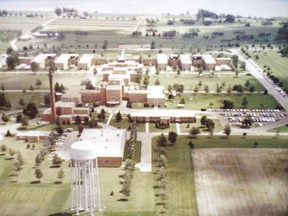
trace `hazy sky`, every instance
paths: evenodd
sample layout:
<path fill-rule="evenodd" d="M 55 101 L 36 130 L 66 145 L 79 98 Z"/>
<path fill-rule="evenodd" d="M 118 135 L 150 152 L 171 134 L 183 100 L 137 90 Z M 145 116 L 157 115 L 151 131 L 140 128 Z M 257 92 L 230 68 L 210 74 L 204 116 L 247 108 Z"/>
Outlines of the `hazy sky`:
<path fill-rule="evenodd" d="M 103 13 L 146 13 L 155 14 L 170 13 L 175 14 L 186 13 L 188 10 L 191 14 L 195 14 L 201 8 L 206 9 L 220 13 L 230 13 L 235 15 L 252 16 L 272 17 L 275 16 L 284 16 L 288 17 L 288 0 L 137 0 L 71 0 L 0 0 L 0 9 L 45 10 L 53 10 L 57 6 L 61 7 L 76 8 L 80 11 L 85 11 L 92 12 L 96 11 Z"/>

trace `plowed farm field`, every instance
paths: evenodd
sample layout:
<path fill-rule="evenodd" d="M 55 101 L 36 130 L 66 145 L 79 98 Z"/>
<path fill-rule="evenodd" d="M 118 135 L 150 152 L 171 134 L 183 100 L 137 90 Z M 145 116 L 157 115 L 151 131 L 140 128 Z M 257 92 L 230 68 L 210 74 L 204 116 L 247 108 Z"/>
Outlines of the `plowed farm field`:
<path fill-rule="evenodd" d="M 193 159 L 198 209 L 200 216 L 275 216 L 288 216 L 288 150 L 280 149 L 199 149 L 193 151 L 192 155 Z"/>

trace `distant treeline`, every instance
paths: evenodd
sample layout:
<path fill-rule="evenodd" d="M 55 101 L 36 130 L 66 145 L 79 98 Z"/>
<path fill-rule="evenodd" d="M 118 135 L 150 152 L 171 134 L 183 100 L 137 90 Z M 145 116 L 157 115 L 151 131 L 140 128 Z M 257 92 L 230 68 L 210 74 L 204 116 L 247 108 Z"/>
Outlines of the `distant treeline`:
<path fill-rule="evenodd" d="M 0 10 L 0 16 L 7 16 L 8 15 L 8 11 L 6 10 Z"/>

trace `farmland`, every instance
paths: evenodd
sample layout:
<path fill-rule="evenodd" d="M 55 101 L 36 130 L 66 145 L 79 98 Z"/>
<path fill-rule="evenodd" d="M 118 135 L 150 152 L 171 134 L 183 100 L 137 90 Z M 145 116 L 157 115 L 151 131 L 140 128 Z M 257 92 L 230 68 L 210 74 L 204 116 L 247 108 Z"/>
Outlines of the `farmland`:
<path fill-rule="evenodd" d="M 243 215 L 286 215 L 288 208 L 288 192 L 287 181 L 288 177 L 287 168 L 288 163 L 287 150 L 259 149 L 206 149 L 197 150 L 192 153 L 195 175 L 196 190 L 198 207 L 200 216 L 217 215 L 221 215 L 225 216 L 232 215 L 238 216 Z"/>

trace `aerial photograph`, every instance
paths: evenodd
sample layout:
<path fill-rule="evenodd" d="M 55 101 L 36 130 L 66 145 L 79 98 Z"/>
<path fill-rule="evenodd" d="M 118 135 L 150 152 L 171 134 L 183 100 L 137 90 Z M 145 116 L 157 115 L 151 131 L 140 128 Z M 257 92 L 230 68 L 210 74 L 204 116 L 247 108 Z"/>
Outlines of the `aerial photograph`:
<path fill-rule="evenodd" d="M 288 0 L 157 0 L 121 0 L 0 0 L 0 216 L 212 216 L 288 216 Z"/>

